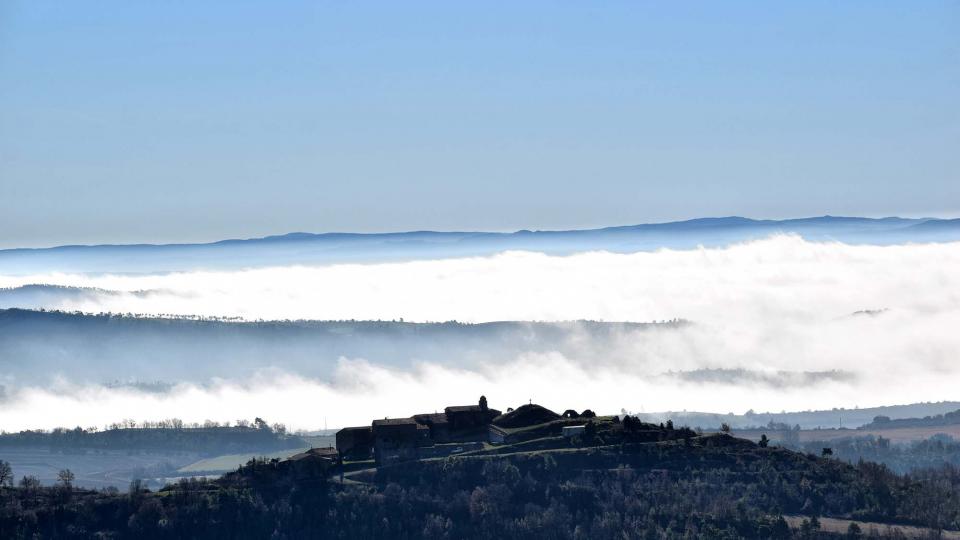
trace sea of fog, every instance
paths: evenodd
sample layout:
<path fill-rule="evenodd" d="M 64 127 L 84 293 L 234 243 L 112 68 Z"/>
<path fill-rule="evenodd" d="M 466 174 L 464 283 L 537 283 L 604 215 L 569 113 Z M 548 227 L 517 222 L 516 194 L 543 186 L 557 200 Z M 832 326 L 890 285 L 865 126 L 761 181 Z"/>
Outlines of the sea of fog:
<path fill-rule="evenodd" d="M 7 430 L 39 427 L 103 425 L 125 417 L 140 420 L 176 417 L 194 421 L 263 417 L 305 429 L 367 423 L 370 419 L 441 410 L 445 405 L 475 402 L 482 392 L 493 406 L 505 409 L 531 400 L 556 409 L 588 407 L 600 413 L 686 409 L 725 412 L 799 410 L 958 399 L 960 365 L 960 242 L 877 246 L 808 241 L 789 234 L 725 247 L 627 253 L 591 252 L 560 256 L 524 251 L 479 257 L 368 264 L 297 265 L 230 271 L 203 271 L 129 275 L 48 273 L 0 276 L 0 307 L 173 316 L 239 317 L 245 320 L 378 320 L 487 322 L 492 321 L 689 321 L 660 330 L 610 333 L 602 347 L 576 345 L 595 339 L 569 324 L 556 347 L 471 348 L 469 360 L 454 344 L 444 356 L 416 357 L 405 347 L 396 348 L 397 362 L 350 356 L 339 357 L 322 373 L 307 371 L 267 354 L 260 365 L 237 374 L 226 361 L 201 377 L 177 376 L 161 390 L 100 383 L 53 371 L 27 383 L 12 370 L 1 374 L 0 427 Z M 118 367 L 115 380 L 137 377 Z M 128 352 L 131 363 L 143 354 L 134 347 Z M 0 366 L 10 366 L 22 359 L 7 357 Z M 78 351 L 60 351 L 66 359 Z"/>

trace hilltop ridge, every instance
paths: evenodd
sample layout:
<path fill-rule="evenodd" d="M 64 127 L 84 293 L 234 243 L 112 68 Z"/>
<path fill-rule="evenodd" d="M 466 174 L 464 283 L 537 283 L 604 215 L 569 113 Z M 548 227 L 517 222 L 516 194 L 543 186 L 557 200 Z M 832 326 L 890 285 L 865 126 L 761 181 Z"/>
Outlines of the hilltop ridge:
<path fill-rule="evenodd" d="M 778 220 L 754 219 L 736 216 L 699 218 L 665 223 L 649 223 L 589 229 L 552 230 L 520 230 L 511 232 L 457 231 L 418 231 L 371 233 L 330 232 L 324 233 L 298 232 L 244 239 L 228 239 L 204 243 L 71 245 L 36 248 L 0 249 L 0 274 L 21 274 L 37 271 L 100 272 L 170 272 L 197 268 L 214 269 L 245 268 L 287 264 L 324 264 L 350 262 L 366 262 L 487 255 L 508 250 L 527 250 L 555 254 L 566 254 L 594 250 L 621 252 L 647 251 L 661 248 L 690 249 L 699 246 L 720 246 L 782 234 L 795 234 L 809 240 L 885 245 L 906 242 L 960 241 L 960 219 L 890 217 L 876 218 L 826 216 Z"/>

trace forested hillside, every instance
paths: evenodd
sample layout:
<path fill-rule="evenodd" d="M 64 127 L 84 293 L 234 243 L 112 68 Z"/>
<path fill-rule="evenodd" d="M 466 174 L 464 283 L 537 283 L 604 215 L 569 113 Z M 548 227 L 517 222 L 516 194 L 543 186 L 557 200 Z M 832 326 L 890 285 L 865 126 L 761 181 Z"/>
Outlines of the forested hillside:
<path fill-rule="evenodd" d="M 952 468 L 900 477 L 882 466 L 869 463 L 853 464 L 756 444 L 724 435 L 699 436 L 677 431 L 677 437 L 657 442 L 594 446 L 587 441 L 566 450 L 483 454 L 410 462 L 340 479 L 338 473 L 304 476 L 282 461 L 254 461 L 218 481 L 183 481 L 158 493 L 144 492 L 135 484 L 128 493 L 76 491 L 65 478 L 57 487 L 41 488 L 23 480 L 19 487 L 0 490 L 0 538 L 59 537 L 170 538 L 504 538 L 607 539 L 685 537 L 732 538 L 783 538 L 840 537 L 819 527 L 818 517 L 853 519 L 874 523 L 897 523 L 936 528 L 960 528 L 960 472 Z M 791 528 L 784 516 L 806 516 L 799 527 Z"/>

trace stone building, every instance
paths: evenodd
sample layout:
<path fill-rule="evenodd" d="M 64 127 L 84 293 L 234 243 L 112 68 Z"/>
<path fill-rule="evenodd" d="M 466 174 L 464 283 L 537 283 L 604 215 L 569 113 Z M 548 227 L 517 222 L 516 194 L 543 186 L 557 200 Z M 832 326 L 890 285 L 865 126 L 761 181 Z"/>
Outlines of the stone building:
<path fill-rule="evenodd" d="M 433 413 L 417 414 L 410 418 L 374 420 L 371 427 L 352 427 L 341 429 L 336 435 L 336 445 L 342 459 L 368 459 L 371 451 L 378 465 L 418 459 L 422 453 L 426 455 L 436 453 L 428 451 L 420 452 L 421 448 L 432 446 L 436 443 L 460 443 L 486 441 L 488 437 L 488 427 L 493 419 L 500 415 L 500 411 L 488 408 L 485 397 L 481 397 L 477 405 L 446 407 L 443 413 Z M 447 450 L 442 448 L 437 451 Z"/>
<path fill-rule="evenodd" d="M 289 470 L 289 476 L 296 480 L 301 481 L 323 478 L 330 467 L 338 464 L 339 460 L 338 450 L 334 448 L 313 448 L 305 452 L 297 454 L 288 458 L 285 462 Z"/>
<path fill-rule="evenodd" d="M 336 433 L 336 448 L 342 458 L 345 459 L 358 460 L 369 459 L 372 453 L 374 444 L 373 430 L 371 426 L 360 426 L 358 427 L 348 427 L 342 429 Z"/>
<path fill-rule="evenodd" d="M 468 405 L 466 406 L 451 406 L 445 408 L 445 414 L 449 423 L 449 429 L 454 432 L 482 428 L 484 428 L 490 424 L 493 419 L 500 415 L 500 411 L 483 407 L 479 405 Z"/>
<path fill-rule="evenodd" d="M 374 457 L 378 466 L 385 465 L 397 462 L 418 459 L 418 447 L 432 445 L 429 428 L 416 422 L 413 418 L 392 419 L 373 420 L 372 429 L 374 441 Z"/>
<path fill-rule="evenodd" d="M 450 424 L 446 413 L 426 413 L 414 415 L 413 418 L 417 423 L 426 426 L 429 430 L 431 439 L 437 443 L 445 443 L 451 441 Z"/>

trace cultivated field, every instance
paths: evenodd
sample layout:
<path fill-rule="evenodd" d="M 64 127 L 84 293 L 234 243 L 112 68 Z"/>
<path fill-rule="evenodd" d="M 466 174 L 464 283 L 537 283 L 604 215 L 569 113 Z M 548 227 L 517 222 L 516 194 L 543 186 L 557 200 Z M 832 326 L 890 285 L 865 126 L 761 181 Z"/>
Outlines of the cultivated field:
<path fill-rule="evenodd" d="M 925 528 L 903 525 L 895 525 L 821 517 L 819 519 L 822 531 L 845 534 L 851 523 L 857 523 L 863 535 L 870 536 L 873 531 L 880 533 L 890 533 L 896 530 L 906 538 L 929 538 L 934 531 Z M 784 516 L 791 528 L 799 528 L 805 518 L 801 516 Z M 960 532 L 954 531 L 940 531 L 940 536 L 936 537 L 946 540 L 960 540 Z"/>
<path fill-rule="evenodd" d="M 837 429 L 803 430 L 799 432 L 799 442 L 828 441 L 843 438 L 873 436 L 882 437 L 896 443 L 902 443 L 922 440 L 938 434 L 946 434 L 960 440 L 960 424 L 954 425 L 922 427 L 912 427 L 885 429 Z M 733 430 L 732 435 L 756 441 L 763 433 L 774 440 L 778 439 L 778 432 L 767 430 Z"/>
<path fill-rule="evenodd" d="M 183 452 L 159 453 L 132 451 L 76 451 L 72 453 L 51 452 L 48 448 L 28 448 L 0 449 L 0 459 L 10 462 L 17 481 L 25 475 L 37 476 L 44 485 L 50 485 L 56 482 L 58 473 L 61 469 L 70 469 L 76 476 L 74 483 L 77 487 L 93 488 L 116 487 L 124 490 L 134 478 L 147 479 L 167 476 L 175 473 L 176 469 L 199 459 L 199 454 Z"/>

